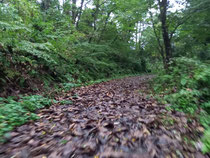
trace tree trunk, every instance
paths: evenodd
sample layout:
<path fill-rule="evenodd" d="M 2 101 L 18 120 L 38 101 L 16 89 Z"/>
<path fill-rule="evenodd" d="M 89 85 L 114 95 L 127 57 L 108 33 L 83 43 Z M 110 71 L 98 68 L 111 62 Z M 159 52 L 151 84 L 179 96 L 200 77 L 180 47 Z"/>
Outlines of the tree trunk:
<path fill-rule="evenodd" d="M 96 23 L 98 16 L 100 4 L 99 0 L 96 1 L 96 6 L 94 14 L 93 12 L 94 24 L 94 30 L 95 32 L 97 28 Z"/>
<path fill-rule="evenodd" d="M 92 13 L 93 21 L 93 33 L 90 37 L 89 40 L 89 42 L 90 44 L 93 39 L 93 35 L 97 30 L 97 23 L 98 15 L 100 10 L 99 10 L 101 5 L 100 4 L 100 0 L 96 0 L 95 7 L 96 8 L 92 10 L 95 12 Z"/>
<path fill-rule="evenodd" d="M 76 28 L 78 28 L 81 16 L 84 2 L 84 0 L 81 0 L 81 4 L 79 9 L 78 18 L 76 24 Z"/>
<path fill-rule="evenodd" d="M 43 0 L 41 4 L 41 6 L 42 10 L 46 11 L 47 10 L 50 8 L 51 2 L 50 0 Z"/>
<path fill-rule="evenodd" d="M 75 24 L 76 23 L 77 13 L 77 9 L 76 4 L 77 0 L 72 0 L 72 23 Z"/>
<path fill-rule="evenodd" d="M 162 34 L 164 42 L 165 56 L 165 62 L 163 63 L 166 63 L 166 69 L 168 66 L 169 61 L 170 63 L 170 59 L 172 56 L 171 47 L 171 43 L 168 30 L 167 21 L 167 12 L 168 0 L 161 0 L 163 1 L 158 0 L 159 4 L 160 13 L 160 17 L 162 30 Z"/>

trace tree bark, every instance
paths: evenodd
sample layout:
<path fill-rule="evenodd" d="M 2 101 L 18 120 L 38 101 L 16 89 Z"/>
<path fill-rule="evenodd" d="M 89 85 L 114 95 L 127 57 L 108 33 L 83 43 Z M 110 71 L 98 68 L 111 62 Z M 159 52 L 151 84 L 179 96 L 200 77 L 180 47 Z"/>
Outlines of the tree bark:
<path fill-rule="evenodd" d="M 78 14 L 78 18 L 76 24 L 76 28 L 78 28 L 81 16 L 83 8 L 84 0 L 81 0 L 81 3 Z"/>
<path fill-rule="evenodd" d="M 77 13 L 77 9 L 76 4 L 77 0 L 72 0 L 72 23 L 75 24 L 76 23 Z"/>
<path fill-rule="evenodd" d="M 171 56 L 172 58 L 171 45 L 171 41 L 169 35 L 167 23 L 167 12 L 168 0 L 161 0 L 163 1 L 158 0 L 160 12 L 160 20 L 162 25 L 161 26 L 162 30 L 162 34 L 164 42 L 165 55 L 165 59 L 166 67 L 166 69 L 168 64 L 170 61 Z"/>
<path fill-rule="evenodd" d="M 95 10 L 93 14 L 94 22 L 94 30 L 95 32 L 97 28 L 96 23 L 99 11 L 100 3 L 99 5 L 99 0 L 96 1 L 96 6 Z"/>

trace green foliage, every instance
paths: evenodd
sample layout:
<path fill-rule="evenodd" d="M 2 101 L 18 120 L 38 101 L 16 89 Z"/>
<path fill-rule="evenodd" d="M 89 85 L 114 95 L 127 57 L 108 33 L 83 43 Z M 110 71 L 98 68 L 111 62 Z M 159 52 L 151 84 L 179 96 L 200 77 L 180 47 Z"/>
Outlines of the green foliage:
<path fill-rule="evenodd" d="M 205 101 L 202 105 L 201 103 L 201 106 L 206 112 L 210 114 L 210 101 L 206 102 Z"/>
<path fill-rule="evenodd" d="M 181 57 L 183 58 L 175 58 L 170 64 L 168 71 L 162 71 L 153 82 L 154 90 L 157 94 L 161 94 L 163 100 L 170 104 L 174 110 L 194 114 L 198 109 L 202 109 L 204 111 L 199 115 L 201 115 L 200 122 L 206 129 L 205 133 L 202 139 L 203 145 L 203 152 L 205 153 L 210 152 L 210 131 L 209 133 L 210 125 L 210 65 L 202 62 L 198 60 L 187 58 Z"/>
<path fill-rule="evenodd" d="M 68 91 L 84 83 L 88 84 L 100 82 L 107 79 L 128 74 L 136 74 L 144 72 L 148 72 L 159 73 L 154 82 L 154 91 L 160 95 L 166 103 L 170 103 L 172 108 L 178 111 L 183 111 L 192 114 L 200 110 L 204 111 L 206 117 L 201 119 L 202 124 L 209 129 L 210 99 L 210 67 L 208 63 L 210 58 L 210 38 L 209 0 L 197 0 L 183 1 L 187 5 L 182 9 L 173 11 L 173 3 L 183 3 L 181 2 L 169 2 L 161 7 L 156 1 L 136 0 L 125 1 L 117 0 L 83 0 L 80 7 L 69 0 L 64 0 L 62 5 L 56 0 L 51 1 L 47 0 L 10 0 L 0 2 L 0 95 L 6 96 L 12 93 L 10 91 L 26 89 L 36 91 L 43 86 L 48 91 L 54 83 L 56 89 L 54 94 L 61 91 Z M 0 108 L 9 113 L 8 118 L 0 112 L 0 116 L 4 121 L 0 123 L 0 136 L 6 131 L 11 130 L 14 126 L 22 124 L 28 120 L 35 119 L 34 110 L 50 105 L 51 101 L 40 96 L 27 96 L 18 100 L 11 98 L 6 99 L 0 98 L 1 105 Z M 168 71 L 164 71 L 163 63 L 167 66 L 167 62 L 166 57 L 173 58 L 169 64 Z M 70 104 L 70 102 L 62 101 L 59 104 Z M 167 25 L 163 26 L 163 19 L 166 15 L 165 21 Z M 165 13 L 164 17 L 159 14 L 161 10 Z M 205 144 L 209 144 L 205 136 L 204 140 Z M 165 48 L 171 48 L 171 50 L 167 53 Z M 206 145 L 205 153 L 210 146 Z M 164 35 L 164 28 L 168 35 Z M 153 9 L 157 11 L 149 12 Z M 162 10 L 165 7 L 166 11 Z"/>
<path fill-rule="evenodd" d="M 35 113 L 34 114 L 35 110 L 48 106 L 50 106 L 54 101 L 49 99 L 42 96 L 36 95 L 33 95 L 29 96 L 24 96 L 19 98 L 19 99 L 16 97 L 0 98 L 0 138 L 7 132 L 11 131 L 15 127 L 23 124 L 30 120 L 34 120 L 39 118 L 38 117 Z"/>
<path fill-rule="evenodd" d="M 204 112 L 203 111 L 200 115 L 200 121 L 201 123 L 206 129 L 210 127 L 210 120 L 209 122 L 210 118 L 210 115 L 208 113 Z"/>
<path fill-rule="evenodd" d="M 105 78 L 114 76 L 141 72 L 145 71 L 146 67 L 141 65 L 141 58 L 136 52 L 131 49 L 131 44 L 128 44 L 128 38 L 121 40 L 125 34 L 117 31 L 117 26 L 111 24 L 111 21 L 107 21 L 107 11 L 113 10 L 115 2 L 101 5 L 101 15 L 97 13 L 97 18 L 99 19 L 93 19 L 92 14 L 94 10 L 87 8 L 82 12 L 79 27 L 72 26 L 72 20 L 67 12 L 71 12 L 72 6 L 66 1 L 63 12 L 55 8 L 61 7 L 59 3 L 49 2 L 49 6 L 41 2 L 40 6 L 33 1 L 23 0 L 19 0 L 15 2 L 11 1 L 0 4 L 0 32 L 1 30 L 0 39 L 0 83 L 2 88 L 6 85 L 14 86 L 18 85 L 23 88 L 28 88 L 29 85 L 35 81 L 39 80 L 39 83 L 44 83 L 45 87 L 54 82 L 69 82 L 69 78 L 73 78 L 79 82 L 83 82 Z M 122 26 L 124 33 L 130 31 L 130 30 L 121 16 L 122 19 L 118 19 Z M 95 20 L 96 30 L 90 24 Z M 129 32 L 130 39 L 133 32 Z M 121 8 L 115 9 L 121 12 Z M 132 6 L 137 2 L 134 0 Z"/>
<path fill-rule="evenodd" d="M 164 92 L 164 98 L 167 102 L 172 104 L 172 105 L 176 110 L 180 110 L 186 112 L 194 113 L 199 107 L 202 107 L 205 111 L 209 112 L 209 103 L 210 95 L 209 90 L 210 84 L 209 79 L 210 81 L 210 74 L 209 76 L 210 69 L 208 64 L 205 64 L 197 60 L 181 57 L 183 58 L 176 58 L 171 62 L 169 67 L 168 72 L 162 71 L 159 75 L 154 81 L 154 90 L 158 93 Z"/>
<path fill-rule="evenodd" d="M 46 64 L 48 66 L 52 66 L 57 64 L 53 59 L 51 54 L 49 54 L 53 52 L 53 50 L 49 48 L 53 46 L 49 43 L 32 43 L 28 41 L 20 41 L 22 42 L 18 43 L 18 47 L 15 50 L 15 51 L 25 53 L 28 55 L 30 55 L 37 58 L 39 60 L 43 60 L 43 64 Z"/>
<path fill-rule="evenodd" d="M 192 90 L 181 90 L 177 93 L 171 94 L 170 95 L 166 95 L 164 98 L 167 102 L 171 104 L 176 111 L 181 111 L 188 112 L 192 114 L 198 109 L 198 106 L 197 106 L 199 103 L 198 99 L 200 95 L 200 92 L 195 90 L 191 91 Z"/>
<path fill-rule="evenodd" d="M 135 52 L 129 53 L 123 52 L 119 53 L 118 50 L 116 50 L 107 45 L 91 44 L 87 43 L 83 43 L 80 45 L 78 45 L 77 52 L 75 55 L 76 61 L 77 66 L 78 64 L 79 72 L 82 73 L 80 80 L 81 79 L 82 81 L 95 80 L 105 78 L 107 78 L 122 74 L 129 74 L 134 73 L 143 72 L 142 67 L 140 61 L 140 57 L 135 57 Z"/>
<path fill-rule="evenodd" d="M 31 112 L 36 111 L 34 110 L 39 109 L 45 107 L 49 107 L 53 102 L 53 101 L 38 95 L 34 95 L 32 96 L 28 96 L 22 97 L 19 101 L 21 102 L 21 106 Z"/>
<path fill-rule="evenodd" d="M 73 88 L 81 86 L 81 84 L 71 83 L 62 83 L 62 90 L 67 91 L 69 91 Z"/>
<path fill-rule="evenodd" d="M 209 113 L 203 112 L 200 114 L 200 120 L 201 124 L 205 127 L 206 130 L 201 140 L 202 140 L 203 146 L 202 150 L 204 154 L 205 153 L 209 153 L 210 151 L 210 140 L 209 142 L 210 138 L 210 117 Z"/>
<path fill-rule="evenodd" d="M 210 151 L 210 127 L 209 129 L 205 131 L 204 136 L 202 139 L 203 145 L 202 152 L 205 153 L 209 153 Z"/>

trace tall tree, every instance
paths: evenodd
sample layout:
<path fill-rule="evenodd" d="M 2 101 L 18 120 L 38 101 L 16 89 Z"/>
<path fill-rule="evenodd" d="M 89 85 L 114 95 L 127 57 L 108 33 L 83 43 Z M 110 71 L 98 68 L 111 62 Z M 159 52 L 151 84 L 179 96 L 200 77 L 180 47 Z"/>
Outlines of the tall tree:
<path fill-rule="evenodd" d="M 169 63 L 171 56 L 172 58 L 171 45 L 171 40 L 169 36 L 168 28 L 167 19 L 167 9 L 169 4 L 168 0 L 158 0 L 159 7 L 160 13 L 160 18 L 162 31 L 162 35 L 164 42 L 165 55 L 166 65 L 165 64 L 166 68 L 168 63 Z"/>
<path fill-rule="evenodd" d="M 81 1 L 80 7 L 78 11 L 78 15 L 77 19 L 78 17 L 76 24 L 76 28 L 78 28 L 81 16 L 83 8 L 84 2 L 84 0 L 81 0 Z"/>
<path fill-rule="evenodd" d="M 76 7 L 77 0 L 72 0 L 72 23 L 75 24 L 76 24 L 77 12 L 77 5 Z"/>

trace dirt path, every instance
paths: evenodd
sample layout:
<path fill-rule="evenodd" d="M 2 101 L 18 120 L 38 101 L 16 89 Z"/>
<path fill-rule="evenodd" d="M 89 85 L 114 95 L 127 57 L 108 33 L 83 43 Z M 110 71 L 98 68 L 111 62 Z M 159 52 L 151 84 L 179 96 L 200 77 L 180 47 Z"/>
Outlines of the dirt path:
<path fill-rule="evenodd" d="M 159 105 L 154 99 L 138 91 L 143 92 L 147 90 L 147 82 L 152 76 L 144 76 L 142 77 L 131 77 L 80 88 L 73 91 L 69 94 L 61 98 L 65 100 L 72 100 L 74 104 L 68 105 L 53 105 L 48 109 L 44 109 L 40 111 L 39 115 L 41 119 L 22 126 L 11 133 L 12 137 L 6 144 L 0 145 L 0 157 L 2 158 L 14 156 L 16 158 L 26 158 L 30 157 L 37 158 L 94 158 L 104 157 L 115 158 L 160 158 L 164 157 L 169 158 L 181 158 L 186 157 L 190 158 L 197 157 L 199 158 L 208 157 L 203 155 L 189 143 L 187 144 L 188 140 L 193 138 L 197 135 L 199 135 L 199 131 L 193 130 L 200 126 L 193 120 L 188 120 L 184 114 L 176 112 L 172 113 L 165 110 L 163 105 Z"/>

